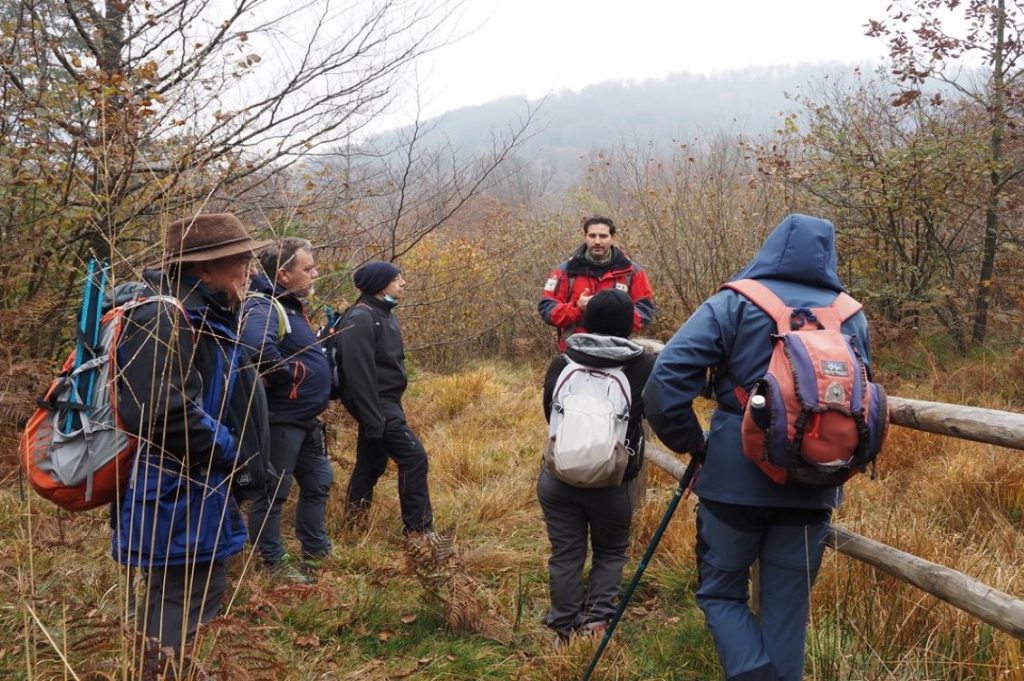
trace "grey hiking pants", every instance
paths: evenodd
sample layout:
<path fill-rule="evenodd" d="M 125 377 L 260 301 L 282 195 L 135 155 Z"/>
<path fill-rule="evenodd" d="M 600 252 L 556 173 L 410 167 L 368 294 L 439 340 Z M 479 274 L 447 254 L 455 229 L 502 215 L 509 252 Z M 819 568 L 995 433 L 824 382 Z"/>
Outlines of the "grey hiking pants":
<path fill-rule="evenodd" d="M 551 607 L 545 619 L 546 625 L 562 635 L 568 635 L 575 628 L 588 623 L 610 620 L 616 610 L 623 569 L 627 559 L 631 520 L 635 500 L 633 480 L 608 488 L 578 488 L 560 481 L 542 468 L 537 487 L 538 498 L 544 514 L 551 547 L 549 570 Z M 585 587 L 583 574 L 588 548 L 588 540 L 593 553 L 588 581 Z"/>
<path fill-rule="evenodd" d="M 299 483 L 299 496 L 296 504 L 295 535 L 299 541 L 304 559 L 321 557 L 330 553 L 332 546 L 326 530 L 326 507 L 333 480 L 333 471 L 326 454 L 320 425 L 318 421 L 311 428 L 296 424 L 274 423 L 270 426 L 271 460 L 281 480 L 270 484 L 277 489 L 272 503 L 263 496 L 254 499 L 250 510 L 248 527 L 260 558 L 267 563 L 275 563 L 281 560 L 286 552 L 281 536 L 281 516 L 283 506 L 289 495 L 293 480 Z"/>
<path fill-rule="evenodd" d="M 177 654 L 183 644 L 192 638 L 201 624 L 206 624 L 218 615 L 228 584 L 228 560 L 219 560 L 214 562 L 169 566 L 143 573 L 145 596 L 136 607 L 142 606 L 142 611 L 136 614 L 139 630 L 148 637 L 158 639 L 162 646 L 171 647 Z"/>

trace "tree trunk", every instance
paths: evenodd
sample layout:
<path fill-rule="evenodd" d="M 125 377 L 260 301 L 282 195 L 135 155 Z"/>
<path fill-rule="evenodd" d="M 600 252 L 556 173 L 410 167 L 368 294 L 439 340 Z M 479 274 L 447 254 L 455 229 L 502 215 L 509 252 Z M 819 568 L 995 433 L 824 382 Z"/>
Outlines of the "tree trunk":
<path fill-rule="evenodd" d="M 975 314 L 972 339 L 977 346 L 984 342 L 988 329 L 988 312 L 995 268 L 995 259 L 998 243 L 999 209 L 1002 179 L 1002 150 L 1005 107 L 1005 27 L 1006 21 L 1005 0 L 999 0 L 993 18 L 996 23 L 996 44 L 993 56 L 992 91 L 990 115 L 991 124 L 990 145 L 990 186 L 986 204 L 986 220 L 981 265 L 975 300 Z"/>

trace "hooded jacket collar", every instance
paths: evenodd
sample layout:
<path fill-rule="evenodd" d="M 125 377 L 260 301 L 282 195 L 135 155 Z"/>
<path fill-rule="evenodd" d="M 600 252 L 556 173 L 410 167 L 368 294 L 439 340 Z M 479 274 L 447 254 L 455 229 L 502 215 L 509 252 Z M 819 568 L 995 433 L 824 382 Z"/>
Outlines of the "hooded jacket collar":
<path fill-rule="evenodd" d="M 775 279 L 805 284 L 838 292 L 844 290 L 838 274 L 835 241 L 835 229 L 832 223 L 826 220 L 801 214 L 792 214 L 783 219 L 766 239 L 762 247 L 749 264 L 732 279 Z"/>
<path fill-rule="evenodd" d="M 237 313 L 229 304 L 226 294 L 213 292 L 198 279 L 190 276 L 181 276 L 178 281 L 172 281 L 163 270 L 145 270 L 142 277 L 151 289 L 165 295 L 170 295 L 180 300 L 185 309 L 203 316 L 211 314 L 222 322 L 233 328 L 237 320 Z"/>
<path fill-rule="evenodd" d="M 275 295 L 275 291 L 274 286 L 266 275 L 261 272 L 253 277 L 250 284 L 250 290 L 259 293 L 266 295 Z"/>
<path fill-rule="evenodd" d="M 593 271 L 608 271 L 631 268 L 632 264 L 630 260 L 622 250 L 616 246 L 612 246 L 612 255 L 608 264 L 601 266 L 595 265 L 589 262 L 585 256 L 587 248 L 585 243 L 580 245 L 569 259 L 566 270 L 568 274 L 573 275 L 586 274 Z"/>
<path fill-rule="evenodd" d="M 643 347 L 627 339 L 614 336 L 586 333 L 578 333 L 570 336 L 566 341 L 567 348 L 566 355 L 572 360 L 580 364 L 599 368 L 623 365 L 642 355 L 644 351 Z"/>
<path fill-rule="evenodd" d="M 393 303 L 379 298 L 374 295 L 362 294 L 357 301 L 357 303 L 361 302 L 372 306 L 389 314 L 397 305 L 397 303 Z"/>
<path fill-rule="evenodd" d="M 250 291 L 269 297 L 272 296 L 284 304 L 288 305 L 293 308 L 304 311 L 305 307 L 304 301 L 279 285 L 270 281 L 269 277 L 263 273 L 259 273 L 252 278 L 250 286 Z"/>

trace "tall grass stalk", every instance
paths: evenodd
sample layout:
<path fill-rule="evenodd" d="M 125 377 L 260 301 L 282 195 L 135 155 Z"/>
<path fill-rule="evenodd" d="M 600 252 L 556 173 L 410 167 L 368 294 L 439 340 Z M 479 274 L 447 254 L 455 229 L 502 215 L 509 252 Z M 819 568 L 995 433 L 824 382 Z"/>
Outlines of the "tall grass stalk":
<path fill-rule="evenodd" d="M 450 581 L 465 616 L 457 629 L 451 629 L 443 607 L 405 567 L 394 468 L 380 481 L 365 527 L 352 529 L 343 523 L 344 488 L 354 459 L 355 425 L 340 409 L 329 412 L 330 453 L 338 475 L 327 510 L 337 555 L 321 565 L 316 586 L 282 586 L 258 567 L 258 559 L 247 549 L 232 565 L 232 589 L 226 613 L 205 628 L 189 652 L 200 662 L 190 676 L 285 681 L 328 678 L 391 679 L 569 679 L 583 671 L 597 642 L 581 640 L 557 651 L 541 621 L 547 607 L 547 539 L 534 492 L 545 428 L 540 407 L 540 369 L 490 363 L 450 376 L 421 375 L 414 380 L 405 404 L 431 455 L 430 483 L 439 530 L 457 538 L 458 568 Z M 22 502 L 12 484 L 0 490 L 0 529 L 4 529 L 0 621 L 0 679 L 90 678 L 134 679 L 145 653 L 134 633 L 133 577 L 109 558 L 109 522 L 104 510 L 64 517 L 33 497 Z M 997 588 L 1019 596 L 1024 579 L 1024 460 L 1020 454 L 895 428 L 873 481 L 865 475 L 851 483 L 835 522 L 877 540 L 965 572 Z M 815 587 L 808 643 L 807 678 L 824 681 L 982 681 L 1024 681 L 1022 643 L 847 557 L 829 552 Z M 601 664 L 597 679 L 704 681 L 721 676 L 712 642 L 692 599 L 695 585 L 693 499 L 678 509 Z M 647 504 L 636 512 L 627 578 L 663 513 L 676 481 L 652 470 Z"/>

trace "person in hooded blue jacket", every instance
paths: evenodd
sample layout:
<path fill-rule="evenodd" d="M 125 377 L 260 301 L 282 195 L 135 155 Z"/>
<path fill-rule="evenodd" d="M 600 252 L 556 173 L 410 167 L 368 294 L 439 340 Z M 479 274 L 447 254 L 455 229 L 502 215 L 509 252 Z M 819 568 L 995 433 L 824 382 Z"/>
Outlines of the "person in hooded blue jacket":
<path fill-rule="evenodd" d="M 310 242 L 299 237 L 287 237 L 267 247 L 258 255 L 262 270 L 274 278 L 273 284 L 264 273 L 254 277 L 244 306 L 242 340 L 252 351 L 266 388 L 270 416 L 271 460 L 280 479 L 272 483 L 274 498 L 260 497 L 254 500 L 250 510 L 249 525 L 255 537 L 254 543 L 264 565 L 281 580 L 302 583 L 312 582 L 310 574 L 291 564 L 281 537 L 281 514 L 294 480 L 298 483 L 299 491 L 295 514 L 295 534 L 300 543 L 303 566 L 308 567 L 331 553 L 332 545 L 326 529 L 326 507 L 334 477 L 326 452 L 320 415 L 328 407 L 330 394 L 330 367 L 306 315 L 305 300 L 312 294 L 318 274 Z"/>
<path fill-rule="evenodd" d="M 243 224 L 232 214 L 201 214 L 172 222 L 166 229 L 163 259 L 144 274 L 146 297 L 161 295 L 178 299 L 180 307 L 168 301 L 135 307 L 128 314 L 117 349 L 118 382 L 117 409 L 126 431 L 140 439 L 133 469 L 122 499 L 111 507 L 115 529 L 112 539 L 113 558 L 139 572 L 145 592 L 133 613 L 140 632 L 180 654 L 201 625 L 217 616 L 228 589 L 229 558 L 242 550 L 248 534 L 236 499 L 246 471 L 250 474 L 250 492 L 262 494 L 265 468 L 255 465 L 269 449 L 265 392 L 237 337 L 238 310 L 247 285 L 253 253 L 269 242 L 252 240 Z"/>
<path fill-rule="evenodd" d="M 725 676 L 729 681 L 802 681 L 804 650 L 811 588 L 817 576 L 832 510 L 842 501 L 842 487 L 808 488 L 778 485 L 742 455 L 741 430 L 742 410 L 734 391 L 737 386 L 748 389 L 767 371 L 776 323 L 759 308 L 736 291 L 722 290 L 707 299 L 673 336 L 659 356 L 643 394 L 647 418 L 661 441 L 676 452 L 700 452 L 706 447 L 705 462 L 694 488 L 699 499 L 696 548 L 699 576 L 696 599 L 714 639 Z M 828 307 L 843 288 L 838 275 L 834 225 L 823 219 L 793 213 L 773 230 L 752 262 L 733 279 L 754 278 L 768 287 L 790 307 Z M 843 323 L 842 331 L 852 337 L 867 366 L 871 363 L 865 315 L 858 313 Z M 691 404 L 710 386 L 718 402 L 707 441 Z M 749 608 L 748 580 L 754 560 L 760 561 L 760 617 Z"/>

